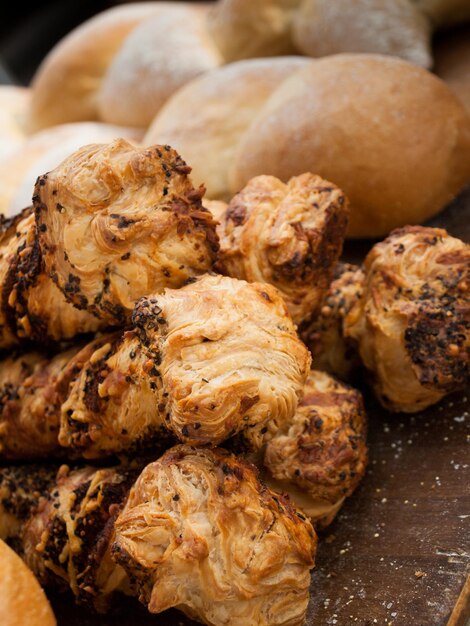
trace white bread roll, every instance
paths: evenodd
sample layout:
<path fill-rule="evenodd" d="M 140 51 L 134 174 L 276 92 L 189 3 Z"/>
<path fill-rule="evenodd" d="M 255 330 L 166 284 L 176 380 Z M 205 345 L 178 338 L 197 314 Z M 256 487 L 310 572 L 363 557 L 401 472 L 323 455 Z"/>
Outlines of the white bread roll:
<path fill-rule="evenodd" d="M 179 87 L 198 75 L 222 64 L 222 58 L 207 30 L 207 22 L 208 4 L 174 3 L 165 3 L 163 8 L 132 31 L 112 61 L 101 86 L 98 97 L 99 118 L 108 123 L 138 126 L 148 126 L 157 112 L 172 93 Z"/>
<path fill-rule="evenodd" d="M 260 174 L 270 174 L 286 180 L 305 171 L 314 172 L 338 185 L 348 195 L 351 205 L 350 236 L 382 236 L 395 227 L 410 223 L 420 223 L 437 213 L 457 194 L 470 179 L 470 117 L 456 97 L 441 80 L 423 69 L 399 59 L 384 56 L 351 54 L 333 56 L 317 60 L 297 72 L 276 90 L 238 143 L 234 164 L 230 176 L 230 189 L 232 193 L 241 188 L 253 177 Z"/>
<path fill-rule="evenodd" d="M 41 64 L 33 80 L 32 86 L 33 90 L 29 124 L 32 131 L 67 122 L 98 119 L 97 100 L 97 92 L 107 69 L 128 34 L 139 24 L 159 11 L 166 3 L 144 2 L 118 6 L 99 14 L 81 25 L 70 33 L 53 48 Z"/>
<path fill-rule="evenodd" d="M 419 9 L 430 18 L 434 25 L 438 27 L 447 26 L 464 22 L 470 20 L 470 4 L 469 0 L 411 0 Z"/>
<path fill-rule="evenodd" d="M 24 141 L 25 135 L 25 120 L 30 101 L 30 90 L 27 88 L 8 85 L 0 85 L 0 159 L 5 156 L 20 145 Z"/>
<path fill-rule="evenodd" d="M 291 19 L 301 0 L 219 0 L 214 6 L 209 17 L 209 30 L 215 42 L 228 62 L 242 59 L 275 55 L 287 55 L 296 52 L 290 34 Z"/>
<path fill-rule="evenodd" d="M 438 76 L 447 83 L 450 89 L 454 92 L 464 105 L 470 116 L 470 25 L 466 25 L 457 30 L 453 30 L 440 37 L 437 42 L 434 49 L 435 59 L 435 71 Z"/>
<path fill-rule="evenodd" d="M 234 153 L 239 141 L 257 113 L 280 83 L 298 69 L 313 62 L 309 59 L 298 57 L 277 57 L 273 58 L 246 60 L 226 65 L 192 81 L 180 89 L 168 102 L 157 115 L 143 140 L 146 145 L 157 143 L 168 144 L 175 148 L 193 168 L 192 175 L 195 184 L 204 183 L 207 189 L 207 197 L 213 199 L 230 197 L 228 175 L 233 163 Z"/>
<path fill-rule="evenodd" d="M 0 212 L 8 216 L 14 215 L 31 203 L 34 185 L 37 177 L 49 171 L 58 165 L 67 157 L 81 146 L 92 143 L 109 143 L 120 136 L 135 143 L 141 139 L 142 131 L 95 122 L 83 122 L 61 125 L 43 130 L 25 140 L 19 148 L 0 160 Z"/>
<path fill-rule="evenodd" d="M 354 52 L 377 53 L 401 57 L 413 63 L 429 68 L 433 64 L 430 49 L 430 24 L 428 19 L 414 6 L 407 0 L 335 0 L 303 0 L 293 20 L 293 39 L 299 50 L 313 57 L 318 57 L 345 52 Z"/>
<path fill-rule="evenodd" d="M 23 562 L 18 555 L 0 539 L 0 561 L 1 565 L 0 588 L 0 625 L 5 626 L 56 626 L 56 621 L 48 600 L 33 573 Z"/>

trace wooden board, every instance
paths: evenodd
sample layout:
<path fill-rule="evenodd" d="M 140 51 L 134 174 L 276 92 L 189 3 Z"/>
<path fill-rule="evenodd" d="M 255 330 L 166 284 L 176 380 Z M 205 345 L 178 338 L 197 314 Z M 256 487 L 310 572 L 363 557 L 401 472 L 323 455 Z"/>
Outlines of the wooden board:
<path fill-rule="evenodd" d="M 390 415 L 370 397 L 366 398 L 369 420 L 370 465 L 367 475 L 359 489 L 346 503 L 336 521 L 322 536 L 317 557 L 317 566 L 312 575 L 311 599 L 306 626 L 372 626 L 376 624 L 399 626 L 463 626 L 470 616 L 469 589 L 464 587 L 470 563 L 470 457 L 468 445 L 470 437 L 470 389 L 416 416 Z M 84 609 L 75 607 L 71 598 L 50 595 L 60 626 L 188 626 L 195 623 L 174 610 L 153 617 L 133 599 L 118 599 L 109 615 L 93 616 Z M 432 225 L 446 225 L 451 233 L 470 242 L 470 188 Z M 357 260 L 371 244 L 356 242 L 347 246 L 346 258 Z"/>

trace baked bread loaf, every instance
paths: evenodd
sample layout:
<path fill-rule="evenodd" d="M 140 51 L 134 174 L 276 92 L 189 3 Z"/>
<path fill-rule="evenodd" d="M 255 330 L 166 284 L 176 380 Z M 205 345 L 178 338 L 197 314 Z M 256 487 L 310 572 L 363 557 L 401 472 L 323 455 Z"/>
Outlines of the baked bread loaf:
<path fill-rule="evenodd" d="M 41 65 L 33 81 L 33 93 L 29 124 L 33 130 L 66 122 L 98 119 L 137 126 L 146 126 L 166 98 L 179 86 L 202 71 L 215 67 L 221 62 L 221 56 L 206 31 L 207 6 L 188 3 L 160 2 L 143 2 L 114 7 L 96 16 L 73 31 L 52 50 Z"/>
<path fill-rule="evenodd" d="M 255 176 L 269 173 L 285 181 L 308 170 L 332 181 L 344 191 L 351 203 L 349 235 L 356 237 L 384 235 L 397 226 L 424 221 L 442 209 L 470 180 L 470 118 L 460 102 L 444 83 L 424 69 L 396 58 L 361 54 L 350 54 L 303 61 L 303 65 L 295 70 L 288 58 L 243 61 L 219 69 L 188 84 L 173 96 L 155 119 L 144 140 L 169 142 L 190 158 L 194 168 L 196 182 L 206 182 L 209 199 L 229 199 Z M 267 89 L 264 74 L 273 76 L 279 68 L 277 89 L 271 80 Z M 293 75 L 282 80 L 283 71 L 288 71 Z M 263 85 L 261 97 L 257 85 Z"/>
<path fill-rule="evenodd" d="M 435 61 L 435 72 L 449 87 L 456 95 L 465 106 L 470 116 L 470 26 L 467 25 L 443 34 L 438 38 L 434 47 Z"/>
<path fill-rule="evenodd" d="M 52 610 L 43 590 L 32 572 L 24 563 L 19 556 L 0 539 L 0 560 L 2 568 L 2 574 L 0 578 L 0 623 L 4 626 L 56 626 L 56 620 Z"/>
<path fill-rule="evenodd" d="M 39 132 L 28 137 L 24 137 L 14 150 L 9 152 L 4 158 L 0 158 L 0 212 L 8 216 L 14 215 L 31 204 L 32 191 L 38 175 L 51 170 L 58 166 L 63 160 L 76 150 L 87 144 L 94 143 L 108 143 L 119 137 L 137 143 L 142 137 L 142 133 L 137 129 L 121 127 L 95 122 L 83 122 L 59 125 Z"/>
<path fill-rule="evenodd" d="M 0 85 L 0 160 L 8 154 L 8 155 L 23 142 L 25 135 L 25 125 L 30 99 L 30 91 L 28 88 L 6 85 Z"/>
<path fill-rule="evenodd" d="M 248 58 L 292 54 L 296 52 L 291 35 L 291 21 L 295 10 L 299 4 L 301 0 L 220 0 L 214 4 L 209 16 L 209 31 L 227 62 Z"/>
<path fill-rule="evenodd" d="M 97 97 L 99 118 L 109 123 L 147 127 L 163 104 L 174 91 L 193 78 L 216 67 L 222 63 L 221 55 L 207 31 L 206 21 L 208 4 L 162 3 L 166 6 L 154 16 L 147 19 L 130 33 L 113 59 L 106 73 Z"/>
<path fill-rule="evenodd" d="M 230 189 L 228 177 L 233 165 L 234 152 L 238 143 L 267 99 L 280 83 L 297 70 L 311 63 L 309 59 L 291 56 L 275 58 L 246 60 L 223 66 L 190 82 L 175 93 L 154 119 L 144 138 L 144 144 L 151 144 L 157 140 L 175 147 L 193 167 L 192 176 L 198 184 L 204 184 L 207 190 L 207 197 L 211 199 L 227 199 L 237 191 Z"/>
<path fill-rule="evenodd" d="M 397 56 L 427 68 L 431 67 L 432 61 L 430 46 L 430 37 L 431 27 L 428 19 L 408 0 L 360 0 L 303 0 L 293 19 L 292 33 L 294 42 L 301 52 L 313 57 L 319 57 L 346 52 L 358 52 L 383 54 Z"/>

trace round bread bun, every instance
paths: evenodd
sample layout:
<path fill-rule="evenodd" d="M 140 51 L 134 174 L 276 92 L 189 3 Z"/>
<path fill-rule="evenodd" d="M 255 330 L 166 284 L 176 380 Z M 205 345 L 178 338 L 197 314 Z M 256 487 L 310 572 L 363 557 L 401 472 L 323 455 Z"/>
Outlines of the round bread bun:
<path fill-rule="evenodd" d="M 165 7 L 154 16 L 146 20 L 131 32 L 112 61 L 101 86 L 98 97 L 99 118 L 108 123 L 138 126 L 148 126 L 161 106 L 176 89 L 198 75 L 222 64 L 222 57 L 207 30 L 207 22 L 208 4 L 172 3 L 165 3 Z"/>
<path fill-rule="evenodd" d="M 219 0 L 214 6 L 209 16 L 209 30 L 215 42 L 228 62 L 247 58 L 277 55 L 286 55 L 295 53 L 295 48 L 291 39 L 290 26 L 294 11 L 298 6 L 301 0 Z"/>
<path fill-rule="evenodd" d="M 381 237 L 394 228 L 406 224 L 421 223 L 441 210 L 470 180 L 470 119 L 465 109 L 443 81 L 421 68 L 396 58 L 377 55 L 348 54 L 332 56 L 314 61 L 281 84 L 258 114 L 238 144 L 230 179 L 231 192 L 241 189 L 252 177 L 261 174 L 271 174 L 285 180 L 308 170 L 336 183 L 348 195 L 351 205 L 350 237 Z"/>
<path fill-rule="evenodd" d="M 447 26 L 464 22 L 470 20 L 470 4 L 469 0 L 411 0 L 417 7 L 421 11 L 428 16 L 436 27 Z"/>
<path fill-rule="evenodd" d="M 447 83 L 450 88 L 457 96 L 464 105 L 470 115 L 470 25 L 466 25 L 446 33 L 439 37 L 434 48 L 435 60 L 435 71 L 438 76 Z"/>
<path fill-rule="evenodd" d="M 32 97 L 29 121 L 29 127 L 33 132 L 46 127 L 69 122 L 98 119 L 97 92 L 103 78 L 114 56 L 129 33 L 140 23 L 171 3 L 142 2 L 118 6 L 99 14 L 81 25 L 70 33 L 53 48 L 41 64 L 32 82 Z"/>
<path fill-rule="evenodd" d="M 0 539 L 0 561 L 1 565 L 0 588 L 0 625 L 5 626 L 56 626 L 56 620 L 50 605 L 39 583 L 31 571 L 23 562 L 19 556 Z"/>
<path fill-rule="evenodd" d="M 313 57 L 318 57 L 345 52 L 354 52 L 377 53 L 397 56 L 427 68 L 433 64 L 430 49 L 430 24 L 428 19 L 414 6 L 407 0 L 343 0 L 304 0 L 293 21 L 293 39 L 299 50 Z"/>
<path fill-rule="evenodd" d="M 125 138 L 134 143 L 138 142 L 142 136 L 142 132 L 136 129 L 120 127 L 96 122 L 83 122 L 56 126 L 39 132 L 25 140 L 20 147 L 0 160 L 0 212 L 8 216 L 14 215 L 31 203 L 34 185 L 37 177 L 49 171 L 58 165 L 67 157 L 81 146 L 92 143 L 108 143 L 119 137 Z"/>
<path fill-rule="evenodd" d="M 228 187 L 228 173 L 232 167 L 237 144 L 257 113 L 280 83 L 297 70 L 312 63 L 311 59 L 291 56 L 240 61 L 220 67 L 192 81 L 180 89 L 157 114 L 144 139 L 146 145 L 157 143 L 168 144 L 175 148 L 192 167 L 192 178 L 196 184 L 205 184 L 207 191 L 207 197 L 213 199 L 227 199 L 230 195 Z"/>
<path fill-rule="evenodd" d="M 27 88 L 8 85 L 0 85 L 0 159 L 16 148 L 24 141 L 25 135 L 25 121 L 30 101 L 30 90 Z"/>

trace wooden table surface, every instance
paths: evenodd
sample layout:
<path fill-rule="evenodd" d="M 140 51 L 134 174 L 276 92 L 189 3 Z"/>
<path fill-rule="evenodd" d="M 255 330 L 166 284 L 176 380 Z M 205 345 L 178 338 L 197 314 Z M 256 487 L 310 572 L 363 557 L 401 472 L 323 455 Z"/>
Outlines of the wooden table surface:
<path fill-rule="evenodd" d="M 370 397 L 366 397 L 369 420 L 370 463 L 368 473 L 358 490 L 346 503 L 333 525 L 322 534 L 311 584 L 311 598 L 306 626 L 372 626 L 376 624 L 399 626 L 463 626 L 470 617 L 469 589 L 464 587 L 470 564 L 470 389 L 414 416 L 390 415 Z M 196 624 L 174 610 L 153 617 L 133 599 L 118 599 L 109 615 L 94 616 L 73 604 L 71 597 L 50 595 L 60 626 L 187 626 Z M 432 224 L 445 225 L 451 233 L 470 242 L 470 188 Z M 356 259 L 369 245 L 362 242 L 348 245 L 345 256 Z"/>

